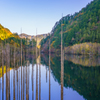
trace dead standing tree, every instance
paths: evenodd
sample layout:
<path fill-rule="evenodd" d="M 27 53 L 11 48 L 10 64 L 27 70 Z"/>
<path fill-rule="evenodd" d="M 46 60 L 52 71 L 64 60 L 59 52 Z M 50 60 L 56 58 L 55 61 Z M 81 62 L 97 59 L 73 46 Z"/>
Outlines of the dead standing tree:
<path fill-rule="evenodd" d="M 50 61 L 51 57 L 50 44 L 50 37 L 49 40 L 49 100 L 51 100 L 51 87 L 50 74 Z"/>
<path fill-rule="evenodd" d="M 2 45 L 2 100 L 4 100 L 4 76 L 3 78 L 4 72 L 4 54 L 3 50 L 4 52 L 3 46 L 3 42 Z"/>
<path fill-rule="evenodd" d="M 38 65 L 36 60 L 36 99 L 37 100 L 38 100 Z M 37 29 L 36 31 L 36 58 L 37 60 Z"/>
<path fill-rule="evenodd" d="M 62 43 L 63 39 L 63 26 L 62 28 L 63 25 L 62 20 L 63 22 L 63 18 L 62 16 L 61 27 L 61 100 L 63 100 L 63 89 L 64 77 L 64 52 L 63 41 Z"/>
<path fill-rule="evenodd" d="M 40 55 L 39 64 L 39 100 L 41 100 L 41 59 L 40 48 L 39 49 L 39 57 Z"/>
<path fill-rule="evenodd" d="M 10 48 L 9 44 L 6 44 L 6 99 L 9 100 L 10 100 Z"/>

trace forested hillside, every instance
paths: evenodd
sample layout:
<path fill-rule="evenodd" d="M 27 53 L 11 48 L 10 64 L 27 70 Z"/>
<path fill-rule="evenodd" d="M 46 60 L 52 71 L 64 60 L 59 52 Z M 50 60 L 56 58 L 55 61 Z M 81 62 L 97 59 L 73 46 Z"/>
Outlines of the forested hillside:
<path fill-rule="evenodd" d="M 0 40 L 3 40 L 9 38 L 12 34 L 9 29 L 5 28 L 0 24 Z"/>
<path fill-rule="evenodd" d="M 95 0 L 93 1 L 84 8 L 82 8 L 79 12 L 74 14 L 75 15 L 69 15 L 65 16 L 62 18 L 55 24 L 51 33 L 52 33 L 50 38 L 51 42 L 51 50 L 56 50 L 54 49 L 58 50 L 60 49 L 61 37 L 61 26 L 62 24 L 63 40 L 63 44 L 65 47 L 75 45 L 73 44 L 78 44 L 86 42 L 90 42 L 95 43 L 93 42 L 100 43 L 100 0 Z M 49 35 L 47 38 L 41 41 L 42 49 L 42 51 L 47 51 L 48 49 L 48 45 Z"/>
<path fill-rule="evenodd" d="M 4 28 L 0 23 L 0 44 L 1 42 L 5 45 L 7 43 L 8 43 L 12 45 L 16 45 L 14 46 L 20 47 L 21 45 L 21 39 L 17 33 L 11 33 L 9 29 L 8 28 Z M 26 39 L 22 39 L 22 45 L 24 48 L 27 44 L 27 46 L 32 46 L 32 42 L 33 42 L 33 46 L 37 45 L 36 44 L 35 40 L 33 38 L 31 42 L 28 38 Z"/>

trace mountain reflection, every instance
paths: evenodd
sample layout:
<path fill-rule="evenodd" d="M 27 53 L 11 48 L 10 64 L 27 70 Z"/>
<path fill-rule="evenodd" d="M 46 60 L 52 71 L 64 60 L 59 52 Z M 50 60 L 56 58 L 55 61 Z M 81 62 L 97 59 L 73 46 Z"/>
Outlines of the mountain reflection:
<path fill-rule="evenodd" d="M 73 58 L 72 59 L 71 61 L 69 61 L 66 58 L 66 56 L 70 58 L 69 59 L 71 59 L 69 55 L 65 55 L 64 68 L 64 87 L 69 88 L 69 87 L 76 91 L 81 95 L 83 95 L 84 98 L 88 100 L 99 100 L 100 96 L 99 94 L 100 92 L 100 66 L 95 66 L 94 68 L 94 63 L 93 64 L 92 62 L 93 66 L 89 64 L 88 63 L 86 68 L 85 66 L 84 68 L 84 63 L 83 65 L 78 62 L 78 64 L 74 64 L 73 62 L 70 62 L 73 61 Z M 60 60 L 61 59 L 60 56 L 51 55 L 51 66 L 52 74 L 54 78 L 59 84 L 61 83 L 60 78 L 61 78 L 60 75 L 61 71 Z M 42 57 L 43 60 L 48 58 L 45 56 L 47 55 L 42 55 L 43 59 Z M 45 66 L 48 66 L 48 62 L 46 61 L 43 62 L 47 65 Z M 78 60 L 74 58 L 75 62 L 76 61 Z M 98 64 L 97 64 L 95 63 L 96 65 L 100 65 Z M 85 61 L 87 58 L 85 59 L 84 57 Z M 92 67 L 87 67 L 90 66 Z M 75 55 L 74 57 L 76 57 Z M 95 60 L 93 61 L 95 62 Z M 85 65 L 86 66 L 86 63 Z"/>
<path fill-rule="evenodd" d="M 75 55 L 64 55 L 62 60 L 61 59 L 61 56 L 49 53 L 49 55 L 41 54 L 39 52 L 35 55 L 28 54 L 28 51 L 26 52 L 23 51 L 22 60 L 19 58 L 21 57 L 20 50 L 19 48 L 11 47 L 8 44 L 6 47 L 2 47 L 2 52 L 0 55 L 0 100 L 37 100 L 35 99 L 42 100 L 74 100 L 85 100 L 83 99 L 92 100 L 99 100 L 100 96 L 100 70 L 99 57 L 91 57 Z M 63 61 L 63 65 L 61 68 L 61 61 L 62 61 Z"/>

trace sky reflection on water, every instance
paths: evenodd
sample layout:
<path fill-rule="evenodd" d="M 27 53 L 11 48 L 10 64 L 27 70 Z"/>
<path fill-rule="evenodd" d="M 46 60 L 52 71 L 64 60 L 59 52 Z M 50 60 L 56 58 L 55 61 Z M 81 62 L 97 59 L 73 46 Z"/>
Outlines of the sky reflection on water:
<path fill-rule="evenodd" d="M 23 90 L 21 91 L 21 67 L 20 67 L 16 70 L 15 71 L 15 91 L 13 87 L 14 87 L 14 70 L 13 68 L 10 72 L 10 100 L 13 100 L 14 96 L 14 90 L 15 92 L 15 99 L 17 100 L 21 100 L 21 92 L 23 92 L 24 89 L 24 97 L 25 97 L 24 99 L 26 100 L 26 75 L 25 70 L 26 72 L 26 66 L 25 66 L 23 67 L 22 68 L 22 88 Z M 42 63 L 40 67 L 41 69 L 41 100 L 49 100 L 49 71 L 48 66 L 42 65 Z M 27 66 L 27 82 L 30 82 L 27 85 L 28 88 L 29 86 L 28 92 L 29 96 L 29 100 L 33 100 L 32 97 L 32 93 L 34 92 L 34 100 L 36 99 L 36 64 L 34 64 L 34 73 L 32 77 L 32 74 L 32 64 L 29 64 L 28 68 Z M 51 78 L 50 76 L 51 84 L 51 93 L 50 91 L 51 100 L 61 100 L 61 87 L 60 85 L 51 73 Z M 68 99 L 69 100 L 84 100 L 83 96 L 82 96 L 76 91 L 72 89 L 74 88 L 65 88 L 64 86 L 64 100 Z M 6 75 L 5 73 L 3 77 L 4 79 L 4 93 L 3 91 L 4 100 L 6 100 Z M 2 78 L 0 78 L 0 100 L 2 100 Z M 39 64 L 38 66 L 38 83 L 39 81 Z M 32 84 L 34 85 L 34 90 L 33 92 L 32 89 Z M 39 93 L 39 82 L 38 84 L 38 95 Z M 34 79 L 34 83 L 32 83 L 32 82 L 32 78 Z M 17 80 L 17 76 L 18 78 L 18 83 Z M 9 75 L 9 71 L 7 74 Z M 18 75 L 17 73 L 18 70 Z"/>

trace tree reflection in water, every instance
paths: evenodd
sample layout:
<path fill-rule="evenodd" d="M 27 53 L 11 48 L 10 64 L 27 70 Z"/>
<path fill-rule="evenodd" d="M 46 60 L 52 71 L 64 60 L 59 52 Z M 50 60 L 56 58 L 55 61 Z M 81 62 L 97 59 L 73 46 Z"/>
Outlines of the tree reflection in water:
<path fill-rule="evenodd" d="M 10 47 L 9 43 L 6 47 L 2 47 L 2 51 L 0 55 L 0 61 L 1 59 L 0 66 L 0 76 L 1 74 L 0 81 L 0 100 L 22 100 L 20 99 L 27 100 L 34 100 L 37 98 L 36 97 L 40 100 L 44 99 L 43 98 L 47 100 L 54 100 L 54 98 L 57 98 L 57 100 L 61 100 L 60 99 L 64 100 L 68 99 L 67 97 L 69 96 L 67 92 L 68 90 L 69 92 L 69 88 L 73 90 L 72 92 L 76 92 L 75 91 L 78 93 L 77 98 L 81 96 L 84 96 L 80 98 L 84 100 L 85 99 L 92 100 L 96 99 L 97 100 L 100 98 L 100 73 L 100 69 L 99 60 L 98 62 L 99 57 L 91 58 L 92 59 L 92 63 L 88 63 L 86 62 L 91 61 L 89 57 L 76 56 L 68 55 L 62 56 L 63 59 L 61 60 L 61 56 L 53 54 L 46 55 L 42 54 L 40 57 L 40 52 L 37 53 L 37 64 L 36 61 L 36 56 L 32 55 L 32 56 L 27 54 L 27 60 L 23 55 L 25 55 L 24 51 L 23 51 L 22 64 L 21 66 L 20 52 L 18 52 L 19 49 L 14 47 Z M 47 78 L 50 80 L 46 82 L 46 69 L 47 71 Z M 61 61 L 65 62 L 63 64 L 63 68 L 61 65 Z M 97 63 L 95 62 L 96 60 L 97 58 Z M 38 88 L 37 92 L 36 89 L 36 88 Z M 12 54 L 10 53 L 8 52 L 12 52 Z M 28 58 L 28 55 L 29 56 L 31 57 Z M 6 59 L 3 58 L 6 57 Z M 60 95 L 61 92 L 61 97 Z M 6 54 L 5 52 L 6 50 Z M 93 63 L 93 67 L 92 65 Z M 6 67 L 6 71 L 5 69 Z M 57 97 L 56 95 L 57 93 Z"/>

